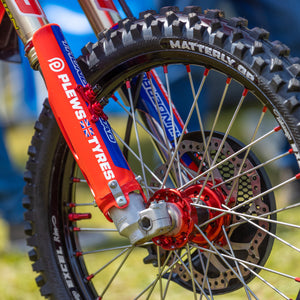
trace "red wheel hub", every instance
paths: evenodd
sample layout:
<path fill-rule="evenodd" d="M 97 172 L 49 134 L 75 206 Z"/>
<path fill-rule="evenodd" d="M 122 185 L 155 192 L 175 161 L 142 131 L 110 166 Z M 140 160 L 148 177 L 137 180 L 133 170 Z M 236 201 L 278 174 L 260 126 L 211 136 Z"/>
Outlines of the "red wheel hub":
<path fill-rule="evenodd" d="M 213 183 L 207 182 L 204 189 L 202 184 L 197 184 L 189 187 L 183 191 L 179 191 L 174 189 L 163 189 L 156 192 L 151 198 L 149 202 L 165 200 L 168 204 L 170 214 L 175 224 L 174 228 L 167 234 L 153 238 L 153 242 L 166 250 L 172 250 L 182 248 L 188 241 L 193 242 L 204 247 L 208 245 L 207 241 L 195 227 L 195 224 L 199 226 L 209 240 L 217 242 L 222 245 L 226 243 L 221 226 L 229 224 L 230 215 L 225 215 L 218 218 L 201 227 L 201 224 L 218 216 L 222 212 L 211 209 L 212 208 L 217 208 L 222 209 L 222 204 L 225 204 L 226 196 L 220 188 L 216 189 L 212 189 Z M 202 205 L 200 208 L 191 204 L 196 202 Z M 202 189 L 203 188 L 202 194 L 199 199 L 199 194 Z"/>

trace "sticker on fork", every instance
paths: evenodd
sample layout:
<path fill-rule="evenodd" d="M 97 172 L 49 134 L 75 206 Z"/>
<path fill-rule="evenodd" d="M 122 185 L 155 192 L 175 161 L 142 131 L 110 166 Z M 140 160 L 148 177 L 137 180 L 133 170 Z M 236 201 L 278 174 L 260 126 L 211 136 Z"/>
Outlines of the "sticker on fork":
<path fill-rule="evenodd" d="M 95 0 L 97 8 L 99 8 L 101 10 L 105 10 L 117 12 L 117 10 L 115 6 L 111 0 Z"/>
<path fill-rule="evenodd" d="M 30 15 L 40 17 L 45 17 L 45 15 L 38 1 L 36 0 L 16 0 L 11 2 L 16 6 L 17 10 L 18 8 L 19 13 L 26 15 Z"/>

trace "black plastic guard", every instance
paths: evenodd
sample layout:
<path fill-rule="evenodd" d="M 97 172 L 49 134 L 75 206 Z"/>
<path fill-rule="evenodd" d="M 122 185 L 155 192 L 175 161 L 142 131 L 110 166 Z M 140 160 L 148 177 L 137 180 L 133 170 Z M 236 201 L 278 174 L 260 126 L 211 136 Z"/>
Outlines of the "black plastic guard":
<path fill-rule="evenodd" d="M 7 14 L 5 14 L 0 25 L 0 60 L 4 60 L 12 62 L 21 62 L 21 58 L 19 52 L 19 48 L 18 37 L 16 32 Z"/>

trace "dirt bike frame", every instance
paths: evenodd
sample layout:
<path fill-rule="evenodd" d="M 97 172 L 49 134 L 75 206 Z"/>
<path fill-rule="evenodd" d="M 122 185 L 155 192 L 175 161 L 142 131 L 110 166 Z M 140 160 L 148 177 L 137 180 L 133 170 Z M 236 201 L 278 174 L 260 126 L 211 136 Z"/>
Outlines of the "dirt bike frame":
<path fill-rule="evenodd" d="M 167 207 L 150 211 L 144 208 L 147 200 L 139 183 L 132 172 L 115 139 L 106 116 L 97 100 L 97 90 L 88 84 L 73 55 L 70 47 L 64 37 L 58 24 L 50 24 L 41 6 L 37 0 L 1 0 L 0 21 L 3 16 L 4 7 L 18 34 L 24 45 L 26 55 L 33 69 L 40 70 L 44 78 L 48 91 L 49 102 L 61 131 L 77 163 L 88 183 L 98 206 L 107 218 L 113 220 L 121 234 L 127 235 L 133 244 L 141 242 L 168 231 L 171 225 Z M 142 92 L 145 100 L 140 109 L 145 110 L 155 119 L 159 122 L 159 116 L 154 101 L 154 97 L 165 116 L 163 120 L 169 141 L 174 141 L 174 131 L 178 137 L 184 129 L 183 124 L 177 115 L 175 108 L 170 105 L 167 95 L 157 76 L 152 72 L 143 77 Z M 78 0 L 82 7 L 96 35 L 106 28 L 117 26 L 120 16 L 112 0 Z M 153 225 L 151 231 L 143 231 L 138 224 L 141 216 L 150 216 Z M 148 76 L 152 77 L 158 95 L 152 95 Z M 169 129 L 169 120 L 175 116 L 176 128 Z M 132 90 L 128 81 L 126 85 L 127 90 Z"/>

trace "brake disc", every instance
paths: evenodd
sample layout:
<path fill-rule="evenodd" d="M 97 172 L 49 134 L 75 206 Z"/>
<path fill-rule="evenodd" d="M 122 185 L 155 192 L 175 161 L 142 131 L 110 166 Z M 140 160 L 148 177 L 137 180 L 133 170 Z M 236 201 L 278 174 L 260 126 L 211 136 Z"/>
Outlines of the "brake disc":
<path fill-rule="evenodd" d="M 273 243 L 273 239 L 268 233 L 274 233 L 276 229 L 274 223 L 252 217 L 263 216 L 274 219 L 277 215 L 268 213 L 275 210 L 275 202 L 274 195 L 270 193 L 262 197 L 261 192 L 270 189 L 271 185 L 266 173 L 253 153 L 246 148 L 242 143 L 231 137 L 227 137 L 224 143 L 224 133 L 215 132 L 211 134 L 205 131 L 205 142 L 201 137 L 201 132 L 187 133 L 183 138 L 179 148 L 181 162 L 189 161 L 188 170 L 183 167 L 181 171 L 184 178 L 198 177 L 194 185 L 206 183 L 212 190 L 221 189 L 224 195 L 231 199 L 230 206 L 234 213 L 230 216 L 230 221 L 226 228 L 226 237 L 219 236 L 208 243 L 199 245 L 193 241 L 189 242 L 193 267 L 190 268 L 188 259 L 182 260 L 173 265 L 172 271 L 163 276 L 168 278 L 188 289 L 193 290 L 192 276 L 207 293 L 209 284 L 212 294 L 219 294 L 234 291 L 242 286 L 241 280 L 247 282 L 255 277 L 253 272 L 258 273 L 260 269 L 252 265 L 264 265 L 270 253 Z M 168 167 L 168 162 L 155 170 L 155 174 L 162 180 Z M 209 176 L 205 171 L 212 167 L 213 162 L 216 166 Z M 186 250 L 182 249 L 175 250 L 181 253 Z M 207 174 L 202 177 L 197 175 L 202 173 Z M 205 231 L 205 226 L 197 225 Z M 151 182 L 155 187 L 155 178 Z M 169 266 L 173 260 L 169 259 Z M 194 270 L 191 275 L 189 269 Z"/>

